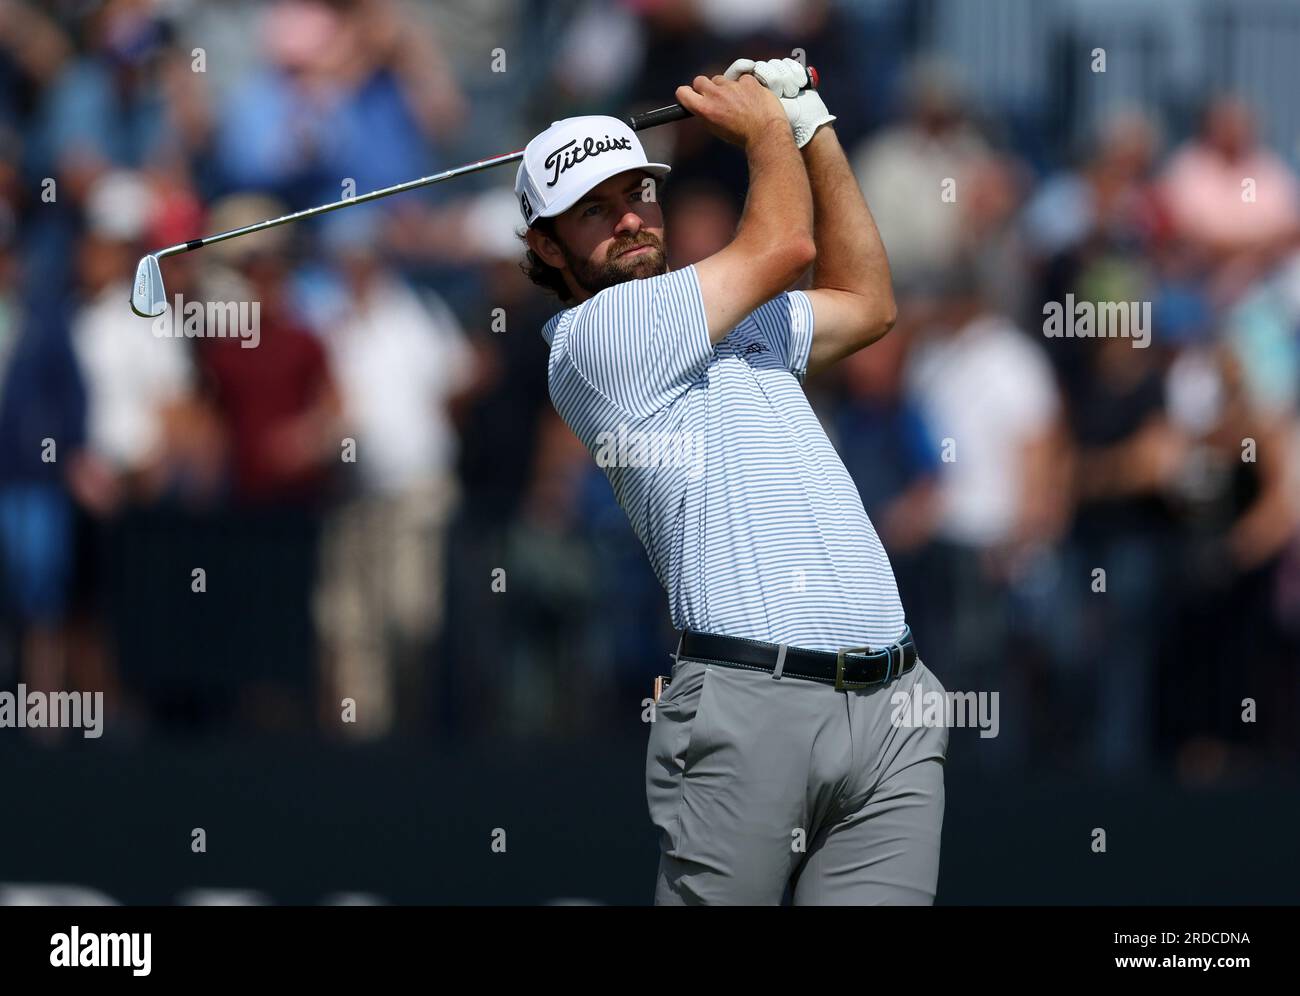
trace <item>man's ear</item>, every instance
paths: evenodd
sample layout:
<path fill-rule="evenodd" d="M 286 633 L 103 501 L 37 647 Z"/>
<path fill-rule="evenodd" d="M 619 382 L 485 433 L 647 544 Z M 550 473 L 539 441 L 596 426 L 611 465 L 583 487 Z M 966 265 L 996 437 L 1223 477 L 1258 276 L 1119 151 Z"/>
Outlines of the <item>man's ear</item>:
<path fill-rule="evenodd" d="M 534 227 L 529 227 L 526 231 L 526 238 L 529 248 L 545 263 L 557 269 L 565 269 L 565 258 L 557 243 L 543 232 Z"/>

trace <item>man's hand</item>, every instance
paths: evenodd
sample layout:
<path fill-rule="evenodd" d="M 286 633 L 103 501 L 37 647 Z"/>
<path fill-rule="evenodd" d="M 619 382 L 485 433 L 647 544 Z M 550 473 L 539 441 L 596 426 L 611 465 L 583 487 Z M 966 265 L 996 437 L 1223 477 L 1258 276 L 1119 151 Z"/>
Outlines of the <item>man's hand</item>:
<path fill-rule="evenodd" d="M 679 86 L 675 95 L 680 104 L 703 121 L 711 133 L 729 143 L 744 148 L 752 142 L 772 133 L 773 128 L 784 127 L 785 115 L 779 101 L 753 77 L 731 81 L 719 75 L 711 78 L 702 75 L 696 77 L 691 86 Z"/>
<path fill-rule="evenodd" d="M 802 89 L 808 85 L 808 75 L 804 66 L 795 59 L 787 58 L 779 60 L 756 61 L 738 58 L 725 72 L 724 79 L 739 80 L 751 74 L 779 98 L 793 132 L 796 146 L 801 149 L 808 143 L 818 128 L 836 120 L 828 111 L 821 97 L 815 89 Z"/>

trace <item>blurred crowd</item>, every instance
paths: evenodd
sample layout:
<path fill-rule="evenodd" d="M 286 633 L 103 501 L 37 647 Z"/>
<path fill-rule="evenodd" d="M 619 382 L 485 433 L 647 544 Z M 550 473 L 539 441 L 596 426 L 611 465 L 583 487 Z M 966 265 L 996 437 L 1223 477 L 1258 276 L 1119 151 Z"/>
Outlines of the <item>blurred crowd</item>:
<path fill-rule="evenodd" d="M 735 57 L 806 53 L 827 78 L 827 101 L 889 251 L 901 311 L 893 333 L 808 388 L 889 551 L 922 656 L 950 690 L 999 691 L 1001 736 L 971 743 L 970 764 L 1122 774 L 1167 764 L 1189 779 L 1212 779 L 1240 765 L 1294 763 L 1300 750 L 1300 426 L 1300 180 L 1287 153 L 1259 138 L 1259 104 L 1206 87 L 1195 113 L 1173 120 L 1158 103 L 1115 105 L 1083 128 L 1027 127 L 1022 110 L 981 99 L 962 63 L 932 50 L 934 4 L 653 0 L 601 3 L 248 0 L 0 0 L 0 687 L 104 689 L 110 737 L 264 730 L 337 736 L 585 736 L 638 728 L 639 704 L 673 644 L 662 593 L 603 476 L 548 402 L 541 326 L 559 306 L 524 280 L 511 166 L 164 260 L 169 302 L 256 302 L 257 340 L 215 334 L 210 313 L 160 326 L 129 311 L 130 282 L 140 253 L 512 150 L 559 116 L 661 107 L 696 72 L 719 73 Z M 688 123 L 644 133 L 649 152 L 675 165 L 663 192 L 671 266 L 687 266 L 727 244 L 743 206 L 744 158 Z M 1147 338 L 1050 336 L 1045 306 L 1133 301 Z"/>

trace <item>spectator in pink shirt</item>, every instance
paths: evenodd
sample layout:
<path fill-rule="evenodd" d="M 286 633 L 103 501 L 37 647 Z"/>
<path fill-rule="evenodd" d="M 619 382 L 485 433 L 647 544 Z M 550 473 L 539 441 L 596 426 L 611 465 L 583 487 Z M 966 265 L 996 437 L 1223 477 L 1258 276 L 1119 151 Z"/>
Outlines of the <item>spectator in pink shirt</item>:
<path fill-rule="evenodd" d="M 1215 261 L 1240 254 L 1269 256 L 1292 240 L 1300 220 L 1300 194 L 1294 174 L 1280 157 L 1256 141 L 1253 112 L 1241 99 L 1221 96 L 1207 106 L 1199 136 L 1185 144 L 1172 158 L 1163 177 L 1162 190 L 1176 235 L 1195 243 Z"/>

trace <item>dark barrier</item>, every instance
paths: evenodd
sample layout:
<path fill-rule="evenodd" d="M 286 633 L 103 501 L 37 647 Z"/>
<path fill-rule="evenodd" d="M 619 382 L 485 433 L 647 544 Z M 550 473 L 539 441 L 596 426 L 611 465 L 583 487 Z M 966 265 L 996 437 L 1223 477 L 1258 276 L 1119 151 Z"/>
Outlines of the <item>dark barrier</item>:
<path fill-rule="evenodd" d="M 0 733 L 0 769 L 6 801 L 0 830 L 0 902 L 32 901 L 34 884 L 90 888 L 117 902 L 165 904 L 223 899 L 196 890 L 236 890 L 243 900 L 282 904 L 371 901 L 388 903 L 527 904 L 566 901 L 645 905 L 651 896 L 657 846 L 643 797 L 644 742 L 503 743 L 448 753 L 397 744 L 362 748 L 302 743 L 156 743 L 146 750 L 88 742 L 57 751 L 35 751 L 13 730 Z M 1300 831 L 1300 792 L 1295 781 L 1279 777 L 1236 787 L 1194 792 L 1160 780 L 1120 786 L 1054 779 L 1023 781 L 978 779 L 951 771 L 939 901 L 951 904 L 1231 904 L 1300 902 L 1300 877 L 1291 853 Z M 1094 828 L 1106 830 L 1106 853 L 1092 851 Z M 206 853 L 191 850 L 196 828 L 206 834 Z"/>

